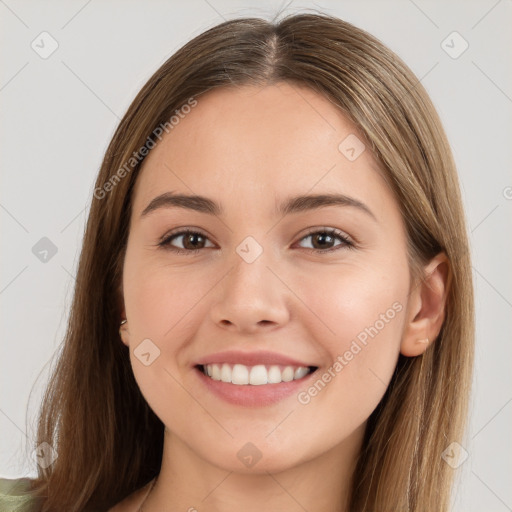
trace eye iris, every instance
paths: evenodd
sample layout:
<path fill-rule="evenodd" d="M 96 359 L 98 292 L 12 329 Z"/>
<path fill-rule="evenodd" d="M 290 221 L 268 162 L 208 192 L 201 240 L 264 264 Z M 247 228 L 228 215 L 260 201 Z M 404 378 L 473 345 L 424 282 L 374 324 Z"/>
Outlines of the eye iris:
<path fill-rule="evenodd" d="M 313 246 L 316 248 L 324 248 L 326 247 L 325 242 L 325 238 L 329 239 L 331 240 L 326 243 L 332 242 L 333 238 L 331 234 L 325 233 L 321 233 L 313 235 L 312 236 L 313 242 Z M 315 247 L 315 240 L 319 240 L 318 239 L 320 240 L 320 245 L 319 247 Z"/>
<path fill-rule="evenodd" d="M 183 246 L 187 249 L 195 250 L 196 249 L 201 248 L 204 243 L 204 238 L 201 234 L 197 233 L 186 233 L 183 237 Z M 203 239 L 203 244 L 200 244 L 200 247 L 197 246 L 197 239 Z M 193 245 L 189 246 L 189 242 L 191 242 L 192 240 L 192 244 Z"/>
<path fill-rule="evenodd" d="M 186 231 L 187 232 L 182 232 L 178 235 L 171 236 L 170 238 L 181 238 L 183 244 L 184 250 L 188 250 L 190 252 L 194 252 L 204 248 L 207 237 L 198 232 Z M 308 235 L 313 241 L 312 245 L 314 250 L 320 250 L 322 249 L 331 248 L 333 241 L 337 238 L 342 236 L 328 231 L 317 231 Z M 347 246 L 349 241 L 344 241 Z M 165 242 L 166 246 L 171 242 Z"/>

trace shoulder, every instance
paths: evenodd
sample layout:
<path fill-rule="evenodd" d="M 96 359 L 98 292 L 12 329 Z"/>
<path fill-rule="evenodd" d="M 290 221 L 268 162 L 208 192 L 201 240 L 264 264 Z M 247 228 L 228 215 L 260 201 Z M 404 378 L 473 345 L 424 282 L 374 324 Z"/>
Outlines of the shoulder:
<path fill-rule="evenodd" d="M 0 512 L 38 512 L 41 507 L 41 498 L 35 497 L 32 492 L 32 480 L 28 478 L 9 479 L 0 477 Z M 135 491 L 108 511 L 109 512 L 130 512 L 137 511 L 147 492 L 152 481 L 151 481 L 143 487 Z"/>
<path fill-rule="evenodd" d="M 36 509 L 34 507 L 38 504 L 38 499 L 31 495 L 31 479 L 27 478 L 10 479 L 4 478 L 0 478 L 0 510 L 3 512 L 31 512 Z"/>

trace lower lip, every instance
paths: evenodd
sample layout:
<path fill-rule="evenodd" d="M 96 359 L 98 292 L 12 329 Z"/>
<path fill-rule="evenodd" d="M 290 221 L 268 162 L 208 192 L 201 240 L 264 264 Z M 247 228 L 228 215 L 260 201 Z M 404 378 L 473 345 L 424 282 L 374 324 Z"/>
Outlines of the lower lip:
<path fill-rule="evenodd" d="M 308 382 L 317 371 L 311 372 L 301 379 L 276 384 L 254 385 L 237 385 L 215 380 L 204 374 L 198 367 L 194 368 L 200 379 L 206 386 L 208 390 L 218 397 L 231 404 L 249 407 L 258 407 L 271 405 L 283 400 L 293 394 L 297 394 L 304 389 Z"/>

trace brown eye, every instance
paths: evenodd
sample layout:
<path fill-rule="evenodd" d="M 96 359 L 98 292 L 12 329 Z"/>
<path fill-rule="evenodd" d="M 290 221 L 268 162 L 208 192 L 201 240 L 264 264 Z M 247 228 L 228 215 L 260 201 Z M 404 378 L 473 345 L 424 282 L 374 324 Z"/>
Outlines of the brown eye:
<path fill-rule="evenodd" d="M 164 248 L 178 253 L 191 254 L 196 254 L 202 249 L 215 246 L 212 243 L 209 247 L 205 244 L 210 240 L 206 235 L 198 231 L 187 230 L 183 230 L 178 232 L 172 233 L 165 237 L 158 245 Z M 329 229 L 324 229 L 311 232 L 302 238 L 301 241 L 310 238 L 312 241 L 312 247 L 304 249 L 317 253 L 323 253 L 335 251 L 344 248 L 351 248 L 355 246 L 343 232 L 331 228 Z M 177 240 L 183 247 L 177 247 L 174 242 Z M 341 242 L 336 244 L 336 239 Z"/>
<path fill-rule="evenodd" d="M 203 247 L 205 243 L 204 238 L 201 234 L 195 233 L 188 233 L 183 236 L 183 244 L 185 249 L 192 250 L 198 249 Z"/>
<path fill-rule="evenodd" d="M 345 247 L 353 247 L 352 243 L 344 233 L 334 229 L 324 229 L 311 232 L 301 239 L 301 241 L 310 238 L 312 241 L 311 248 L 305 247 L 315 252 L 330 252 L 330 251 Z M 337 238 L 341 243 L 333 245 Z"/>
<path fill-rule="evenodd" d="M 205 244 L 208 239 L 202 232 L 188 230 L 183 231 L 171 234 L 163 239 L 158 245 L 177 252 L 182 252 L 195 253 L 201 249 L 205 248 Z M 171 242 L 176 239 L 182 244 L 183 248 L 174 246 Z"/>

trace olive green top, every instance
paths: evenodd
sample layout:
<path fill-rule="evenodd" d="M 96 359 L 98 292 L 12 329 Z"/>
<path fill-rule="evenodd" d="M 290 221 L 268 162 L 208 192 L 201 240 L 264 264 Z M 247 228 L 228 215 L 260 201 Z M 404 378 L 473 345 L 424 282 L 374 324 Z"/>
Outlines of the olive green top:
<path fill-rule="evenodd" d="M 34 512 L 39 509 L 40 499 L 30 495 L 31 488 L 30 484 L 31 480 L 27 478 L 12 479 L 0 478 L 0 512 Z"/>

